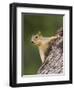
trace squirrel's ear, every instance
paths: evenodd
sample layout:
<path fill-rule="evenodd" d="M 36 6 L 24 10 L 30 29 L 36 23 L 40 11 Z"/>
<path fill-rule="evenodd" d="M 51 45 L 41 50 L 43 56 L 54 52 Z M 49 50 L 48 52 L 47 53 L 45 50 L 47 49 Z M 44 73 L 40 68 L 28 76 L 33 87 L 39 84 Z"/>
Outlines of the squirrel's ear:
<path fill-rule="evenodd" d="M 38 35 L 41 35 L 41 32 L 39 30 Z"/>

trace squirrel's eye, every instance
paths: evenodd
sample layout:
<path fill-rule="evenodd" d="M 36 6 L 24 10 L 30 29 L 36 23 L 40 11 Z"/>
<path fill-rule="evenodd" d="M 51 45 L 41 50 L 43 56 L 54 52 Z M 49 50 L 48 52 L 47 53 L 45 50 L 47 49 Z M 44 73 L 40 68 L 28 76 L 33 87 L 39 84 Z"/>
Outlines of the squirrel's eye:
<path fill-rule="evenodd" d="M 38 36 L 34 37 L 37 38 L 38 38 Z"/>

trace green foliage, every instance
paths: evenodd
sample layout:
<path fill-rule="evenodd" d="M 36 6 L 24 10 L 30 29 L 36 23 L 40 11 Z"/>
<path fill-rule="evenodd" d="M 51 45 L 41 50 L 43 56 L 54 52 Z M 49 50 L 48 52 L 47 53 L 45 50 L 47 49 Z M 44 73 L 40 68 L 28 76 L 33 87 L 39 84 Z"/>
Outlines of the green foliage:
<path fill-rule="evenodd" d="M 31 39 L 32 35 L 36 34 L 36 32 L 37 34 L 39 30 L 44 36 L 49 36 L 47 37 L 54 35 L 56 33 L 57 29 L 58 29 L 63 26 L 63 16 L 59 15 L 39 15 L 35 14 L 37 15 L 33 14 L 22 14 L 22 75 L 27 75 L 36 74 L 37 71 L 41 64 L 41 60 L 40 57 L 37 47 L 35 46 L 31 43 Z"/>

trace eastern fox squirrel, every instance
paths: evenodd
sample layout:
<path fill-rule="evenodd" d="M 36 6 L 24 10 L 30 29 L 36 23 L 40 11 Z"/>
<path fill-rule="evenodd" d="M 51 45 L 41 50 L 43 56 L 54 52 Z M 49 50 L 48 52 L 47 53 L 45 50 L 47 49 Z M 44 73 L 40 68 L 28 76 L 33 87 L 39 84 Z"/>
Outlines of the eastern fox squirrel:
<path fill-rule="evenodd" d="M 45 37 L 40 33 L 42 32 L 38 32 L 37 34 L 32 36 L 31 41 L 32 43 L 38 47 L 41 59 L 42 63 L 44 63 L 47 51 L 48 51 L 49 47 L 51 47 L 51 46 L 56 39 L 60 37 L 61 36 L 57 35 L 49 37 Z"/>

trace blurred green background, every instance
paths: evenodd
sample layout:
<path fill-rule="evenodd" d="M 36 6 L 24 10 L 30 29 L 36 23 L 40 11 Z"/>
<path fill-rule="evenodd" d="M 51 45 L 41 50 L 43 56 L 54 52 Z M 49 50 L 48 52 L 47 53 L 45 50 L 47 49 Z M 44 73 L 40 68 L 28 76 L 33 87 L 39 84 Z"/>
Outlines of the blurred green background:
<path fill-rule="evenodd" d="M 59 29 L 62 25 L 63 27 L 63 15 L 46 15 L 32 14 L 26 14 L 22 13 L 22 75 L 31 75 L 36 74 L 38 69 L 42 63 L 41 62 L 40 56 L 38 50 L 38 48 L 31 43 L 31 39 L 32 35 L 36 34 L 36 32 L 37 34 L 39 30 L 42 34 L 43 35 L 46 37 L 46 36 L 50 37 L 49 36 L 55 35 L 55 34 L 58 28 Z"/>

